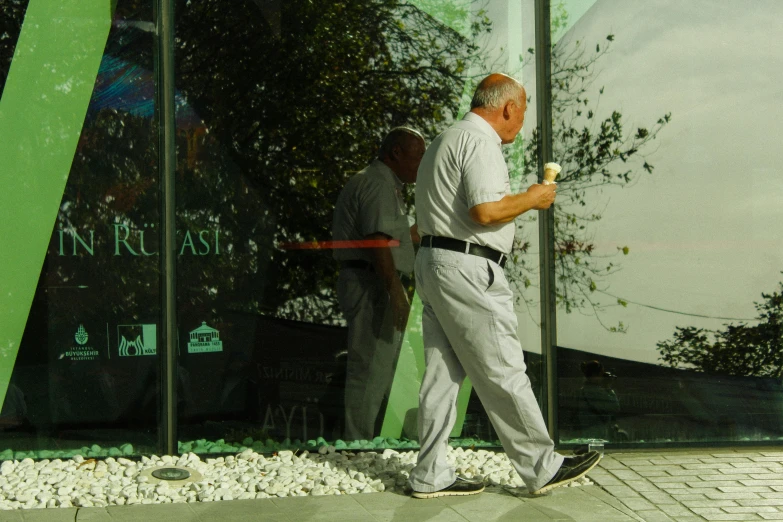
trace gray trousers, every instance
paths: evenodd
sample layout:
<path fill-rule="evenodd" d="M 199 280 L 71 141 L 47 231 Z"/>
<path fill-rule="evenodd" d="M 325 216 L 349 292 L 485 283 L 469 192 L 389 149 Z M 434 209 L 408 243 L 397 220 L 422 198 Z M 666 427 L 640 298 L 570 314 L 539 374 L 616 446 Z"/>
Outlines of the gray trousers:
<path fill-rule="evenodd" d="M 394 329 L 389 296 L 379 276 L 368 270 L 346 268 L 341 271 L 338 278 L 337 293 L 340 306 L 348 325 L 347 363 L 345 393 L 345 430 L 342 437 L 349 440 L 369 440 L 375 436 L 374 427 L 384 398 L 389 393 L 403 334 Z"/>
<path fill-rule="evenodd" d="M 517 335 L 517 320 L 513 307 L 513 295 L 502 268 L 495 263 L 480 257 L 442 249 L 421 247 L 417 255 L 415 270 L 418 293 L 424 305 L 423 320 L 423 337 L 426 368 L 421 387 L 418 425 L 421 448 L 416 466 L 410 473 L 409 483 L 415 491 L 432 492 L 448 487 L 456 478 L 455 469 L 445 459 L 449 435 L 456 419 L 456 401 L 461 382 L 468 376 L 511 462 L 530 491 L 539 489 L 552 478 L 563 462 L 563 456 L 556 454 L 527 375 L 520 342 Z"/>

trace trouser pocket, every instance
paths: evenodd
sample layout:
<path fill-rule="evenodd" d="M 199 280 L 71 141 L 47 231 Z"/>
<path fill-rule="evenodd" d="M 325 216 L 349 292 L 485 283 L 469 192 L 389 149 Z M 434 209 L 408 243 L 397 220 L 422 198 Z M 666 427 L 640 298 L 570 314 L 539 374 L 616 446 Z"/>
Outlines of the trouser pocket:
<path fill-rule="evenodd" d="M 485 291 L 485 292 L 489 290 L 492 286 L 494 282 L 495 278 L 494 272 L 491 265 L 489 261 L 487 261 L 488 283 L 487 287 Z"/>

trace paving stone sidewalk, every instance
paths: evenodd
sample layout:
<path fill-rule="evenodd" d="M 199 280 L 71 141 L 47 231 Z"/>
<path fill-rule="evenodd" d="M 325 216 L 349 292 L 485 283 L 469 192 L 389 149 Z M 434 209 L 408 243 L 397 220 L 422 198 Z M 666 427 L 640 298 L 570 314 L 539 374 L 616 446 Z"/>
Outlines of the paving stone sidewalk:
<path fill-rule="evenodd" d="M 480 495 L 426 500 L 419 500 L 397 493 L 379 493 L 321 497 L 313 496 L 273 499 L 243 500 L 181 504 L 162 504 L 84 508 L 18 510 L 0 512 L 0 522 L 163 522 L 186 521 L 212 522 L 216 520 L 282 522 L 322 521 L 477 522 L 501 521 L 506 522 L 674 522 L 783 520 L 783 447 L 765 449 L 675 450 L 609 453 L 588 476 L 596 485 L 556 489 L 542 497 L 532 497 L 522 490 L 493 487 Z"/>
<path fill-rule="evenodd" d="M 238 522 L 480 522 L 642 522 L 640 518 L 620 502 L 597 486 L 560 488 L 545 496 L 532 497 L 525 492 L 492 486 L 480 495 L 461 497 L 448 497 L 422 500 L 398 493 L 386 493 L 292 497 L 285 498 L 168 504 L 155 504 L 85 508 L 62 508 L 0 511 L 0 522 L 210 522 L 221 521 Z"/>
<path fill-rule="evenodd" d="M 644 520 L 650 522 L 667 522 L 727 521 L 783 520 L 783 447 L 767 449 L 697 450 L 614 453 L 607 454 L 599 466 L 589 474 L 590 478 Z"/>

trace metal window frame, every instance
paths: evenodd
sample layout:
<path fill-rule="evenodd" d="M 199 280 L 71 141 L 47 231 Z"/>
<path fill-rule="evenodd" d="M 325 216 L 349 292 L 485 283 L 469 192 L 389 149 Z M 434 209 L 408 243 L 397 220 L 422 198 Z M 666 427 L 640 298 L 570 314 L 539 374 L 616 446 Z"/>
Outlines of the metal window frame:
<path fill-rule="evenodd" d="M 546 387 L 542 402 L 542 411 L 548 427 L 550 437 L 556 442 L 558 441 L 557 404 L 557 340 L 555 263 L 554 240 L 554 215 L 555 209 L 554 204 L 549 210 L 539 211 L 538 221 L 539 228 L 540 302 L 542 365 L 542 380 Z M 551 49 L 550 0 L 535 0 L 535 38 L 536 96 L 539 161 L 537 166 L 539 184 L 543 179 L 543 165 L 552 159 L 552 133 L 551 80 Z"/>
<path fill-rule="evenodd" d="M 174 0 L 155 0 L 154 10 L 156 33 L 155 43 L 156 113 L 158 125 L 158 153 L 160 212 L 162 222 L 160 258 L 161 286 L 161 352 L 159 356 L 159 450 L 170 455 L 178 453 L 177 430 L 177 366 L 176 249 L 176 211 L 175 207 L 176 133 L 174 49 Z"/>

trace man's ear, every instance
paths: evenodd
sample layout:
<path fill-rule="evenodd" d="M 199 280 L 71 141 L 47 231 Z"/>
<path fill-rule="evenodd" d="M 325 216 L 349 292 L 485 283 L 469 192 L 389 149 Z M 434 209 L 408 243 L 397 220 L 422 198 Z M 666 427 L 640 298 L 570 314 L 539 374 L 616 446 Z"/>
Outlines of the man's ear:
<path fill-rule="evenodd" d="M 507 120 L 511 119 L 512 111 L 511 107 L 510 107 L 513 103 L 514 102 L 510 100 L 508 101 L 507 101 L 503 108 L 503 116 L 505 120 Z"/>

